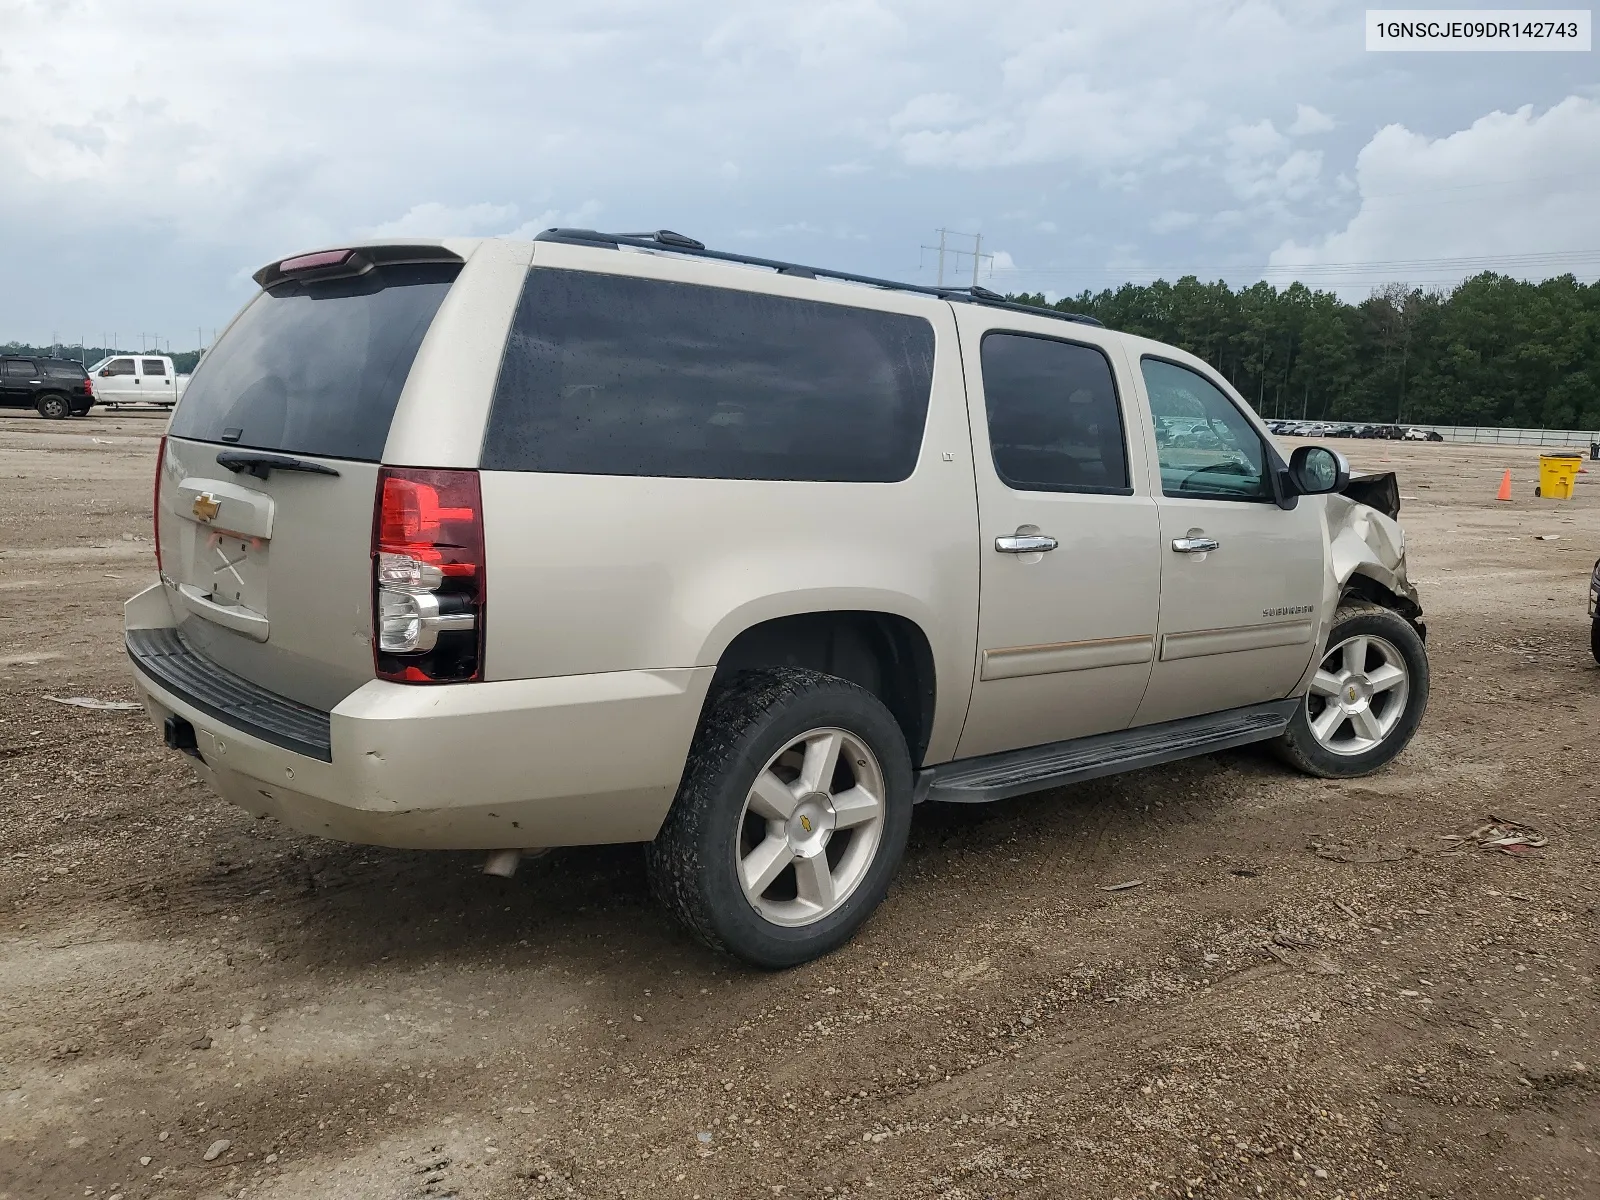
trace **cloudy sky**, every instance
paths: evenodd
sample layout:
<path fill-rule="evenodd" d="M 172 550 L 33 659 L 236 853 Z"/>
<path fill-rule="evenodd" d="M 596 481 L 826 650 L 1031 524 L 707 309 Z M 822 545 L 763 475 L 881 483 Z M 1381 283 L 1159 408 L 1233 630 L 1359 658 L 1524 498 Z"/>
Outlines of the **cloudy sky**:
<path fill-rule="evenodd" d="M 985 284 L 1059 294 L 1186 272 L 1238 281 L 1301 279 L 1357 297 L 1385 280 L 1446 284 L 1485 265 L 1523 275 L 1600 274 L 1600 62 L 1593 53 L 1376 54 L 1364 51 L 1363 5 L 1307 0 L 1119 0 L 1115 3 L 851 0 L 502 2 L 498 0 L 283 0 L 245 5 L 202 0 L 0 0 L 0 341 L 160 334 L 180 350 L 225 321 L 251 292 L 250 271 L 289 252 L 378 235 L 524 234 L 558 222 L 610 229 L 674 228 L 724 248 L 933 282 L 938 227 L 983 236 Z M 970 257 L 946 265 L 970 280 Z"/>

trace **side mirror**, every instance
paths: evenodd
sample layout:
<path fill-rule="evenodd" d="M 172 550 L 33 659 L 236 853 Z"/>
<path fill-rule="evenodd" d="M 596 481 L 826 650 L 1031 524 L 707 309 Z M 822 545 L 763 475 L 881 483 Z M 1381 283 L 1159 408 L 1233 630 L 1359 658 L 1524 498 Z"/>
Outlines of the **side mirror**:
<path fill-rule="evenodd" d="M 103 369 L 98 372 L 99 377 L 105 378 L 110 377 L 111 373 L 108 367 L 107 369 Z"/>
<path fill-rule="evenodd" d="M 1317 495 L 1338 492 L 1348 484 L 1350 472 L 1349 464 L 1342 455 L 1324 446 L 1301 446 L 1292 453 L 1289 465 L 1289 477 L 1298 494 Z"/>

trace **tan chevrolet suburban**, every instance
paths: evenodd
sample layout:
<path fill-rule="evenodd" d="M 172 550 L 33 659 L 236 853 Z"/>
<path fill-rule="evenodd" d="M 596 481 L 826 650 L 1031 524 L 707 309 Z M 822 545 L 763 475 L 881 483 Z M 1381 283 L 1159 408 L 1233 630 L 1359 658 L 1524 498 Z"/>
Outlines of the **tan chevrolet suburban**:
<path fill-rule="evenodd" d="M 231 802 L 310 834 L 385 846 L 510 851 L 604 842 L 645 841 L 653 890 L 702 939 L 763 967 L 797 964 L 845 942 L 887 893 L 918 801 L 982 802 L 1259 741 L 1318 776 L 1360 776 L 1399 754 L 1423 717 L 1430 679 L 1391 475 L 1356 478 L 1332 450 L 1303 446 L 1285 463 L 1257 416 L 1210 365 L 1178 349 L 973 289 L 932 289 L 713 251 L 681 235 L 552 230 L 536 239 L 382 243 L 301 254 L 258 271 L 259 290 L 198 367 L 162 441 L 154 490 L 159 581 L 126 604 L 126 646 L 149 710 L 207 783 Z"/>

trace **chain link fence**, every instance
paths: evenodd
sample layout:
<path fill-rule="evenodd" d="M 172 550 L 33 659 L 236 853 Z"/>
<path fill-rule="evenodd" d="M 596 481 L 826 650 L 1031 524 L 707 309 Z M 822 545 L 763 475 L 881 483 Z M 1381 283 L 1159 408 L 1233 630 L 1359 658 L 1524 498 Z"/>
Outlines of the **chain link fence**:
<path fill-rule="evenodd" d="M 1445 426 L 1418 424 L 1405 424 L 1402 428 L 1438 432 L 1447 442 L 1501 444 L 1581 449 L 1587 455 L 1592 445 L 1600 441 L 1600 431 L 1588 431 L 1479 427 Z"/>

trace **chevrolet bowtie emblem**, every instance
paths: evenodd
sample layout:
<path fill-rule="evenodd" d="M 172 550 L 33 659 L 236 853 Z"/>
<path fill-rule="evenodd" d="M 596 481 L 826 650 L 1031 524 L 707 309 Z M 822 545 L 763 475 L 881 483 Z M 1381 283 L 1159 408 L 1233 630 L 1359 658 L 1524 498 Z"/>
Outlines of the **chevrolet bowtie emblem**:
<path fill-rule="evenodd" d="M 200 521 L 209 522 L 217 516 L 220 510 L 220 503 L 213 494 L 205 491 L 196 496 L 192 506 L 193 515 Z"/>
<path fill-rule="evenodd" d="M 802 827 L 806 833 L 810 833 L 812 830 L 812 825 L 809 819 L 809 817 L 802 815 L 801 820 Z"/>

